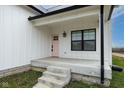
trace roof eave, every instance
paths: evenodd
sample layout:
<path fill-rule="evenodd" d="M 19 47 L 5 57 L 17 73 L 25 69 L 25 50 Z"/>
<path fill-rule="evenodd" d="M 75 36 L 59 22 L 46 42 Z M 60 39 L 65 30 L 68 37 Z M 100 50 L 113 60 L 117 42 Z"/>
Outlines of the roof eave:
<path fill-rule="evenodd" d="M 45 14 L 45 13 L 34 6 L 32 5 L 26 5 L 29 7 L 41 14 Z"/>
<path fill-rule="evenodd" d="M 115 5 L 111 5 L 110 12 L 109 11 L 108 21 L 111 19 L 114 8 Z"/>
<path fill-rule="evenodd" d="M 75 5 L 73 6 L 72 6 L 58 10 L 54 11 L 44 14 L 31 17 L 28 18 L 29 22 L 30 21 L 44 17 L 57 14 L 69 11 L 81 8 L 90 6 L 92 5 Z"/>

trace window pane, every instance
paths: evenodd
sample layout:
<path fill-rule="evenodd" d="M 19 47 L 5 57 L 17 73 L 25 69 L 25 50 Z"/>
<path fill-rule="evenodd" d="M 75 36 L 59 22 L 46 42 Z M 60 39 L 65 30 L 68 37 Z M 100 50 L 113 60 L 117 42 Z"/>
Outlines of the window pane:
<path fill-rule="evenodd" d="M 82 40 L 82 32 L 80 31 L 74 31 L 76 32 L 72 32 L 72 41 L 81 40 Z"/>
<path fill-rule="evenodd" d="M 89 31 L 84 31 L 84 40 L 95 40 L 95 31 L 91 31 L 87 30 Z"/>
<path fill-rule="evenodd" d="M 81 50 L 83 48 L 81 47 L 82 45 L 81 41 L 73 41 L 72 44 L 72 50 Z"/>
<path fill-rule="evenodd" d="M 94 40 L 92 41 L 84 41 L 84 50 L 92 50 L 93 51 L 94 50 L 95 52 L 95 41 Z"/>

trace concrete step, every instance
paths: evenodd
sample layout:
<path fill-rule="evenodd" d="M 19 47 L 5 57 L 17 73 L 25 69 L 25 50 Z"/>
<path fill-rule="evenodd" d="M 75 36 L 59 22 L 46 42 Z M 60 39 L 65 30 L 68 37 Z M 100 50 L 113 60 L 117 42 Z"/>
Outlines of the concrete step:
<path fill-rule="evenodd" d="M 43 76 L 49 77 L 59 80 L 66 80 L 68 75 L 66 74 L 52 73 L 54 72 L 45 71 L 44 73 L 43 71 Z"/>
<path fill-rule="evenodd" d="M 50 88 L 50 87 L 42 83 L 38 83 L 32 88 Z"/>
<path fill-rule="evenodd" d="M 64 81 L 60 80 L 59 80 L 49 77 L 48 77 L 43 76 L 39 78 L 38 81 L 38 82 L 46 85 L 53 88 L 61 88 L 65 86 L 66 85 L 66 81 L 62 80 Z"/>
<path fill-rule="evenodd" d="M 63 74 L 61 73 L 65 74 L 69 74 L 70 72 L 70 68 L 67 68 L 55 66 L 48 66 L 47 69 L 47 71 L 55 73 Z"/>
<path fill-rule="evenodd" d="M 63 87 L 70 82 L 71 76 L 71 72 L 69 68 L 60 67 L 54 66 L 49 66 L 48 68 L 47 66 L 47 71 L 43 72 L 43 76 L 38 79 L 38 83 L 33 87 L 36 88 L 34 87 L 41 88 L 39 87 L 47 88 L 45 87 L 54 88 L 59 88 Z"/>

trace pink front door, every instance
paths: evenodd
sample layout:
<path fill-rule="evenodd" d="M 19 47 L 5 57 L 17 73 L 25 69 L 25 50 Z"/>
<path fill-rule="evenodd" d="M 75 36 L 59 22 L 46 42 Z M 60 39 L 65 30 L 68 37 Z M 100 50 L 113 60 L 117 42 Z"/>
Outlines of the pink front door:
<path fill-rule="evenodd" d="M 52 43 L 52 48 L 51 46 L 52 50 L 52 56 L 58 57 L 59 55 L 59 40 L 58 36 L 53 36 Z"/>

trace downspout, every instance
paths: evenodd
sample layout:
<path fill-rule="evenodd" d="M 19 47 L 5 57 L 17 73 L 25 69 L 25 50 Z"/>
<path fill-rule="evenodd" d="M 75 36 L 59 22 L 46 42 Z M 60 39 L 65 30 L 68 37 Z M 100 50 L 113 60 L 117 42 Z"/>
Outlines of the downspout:
<path fill-rule="evenodd" d="M 101 74 L 101 84 L 104 84 L 104 5 L 100 5 L 100 23 L 101 37 L 101 72 L 100 70 Z"/>

